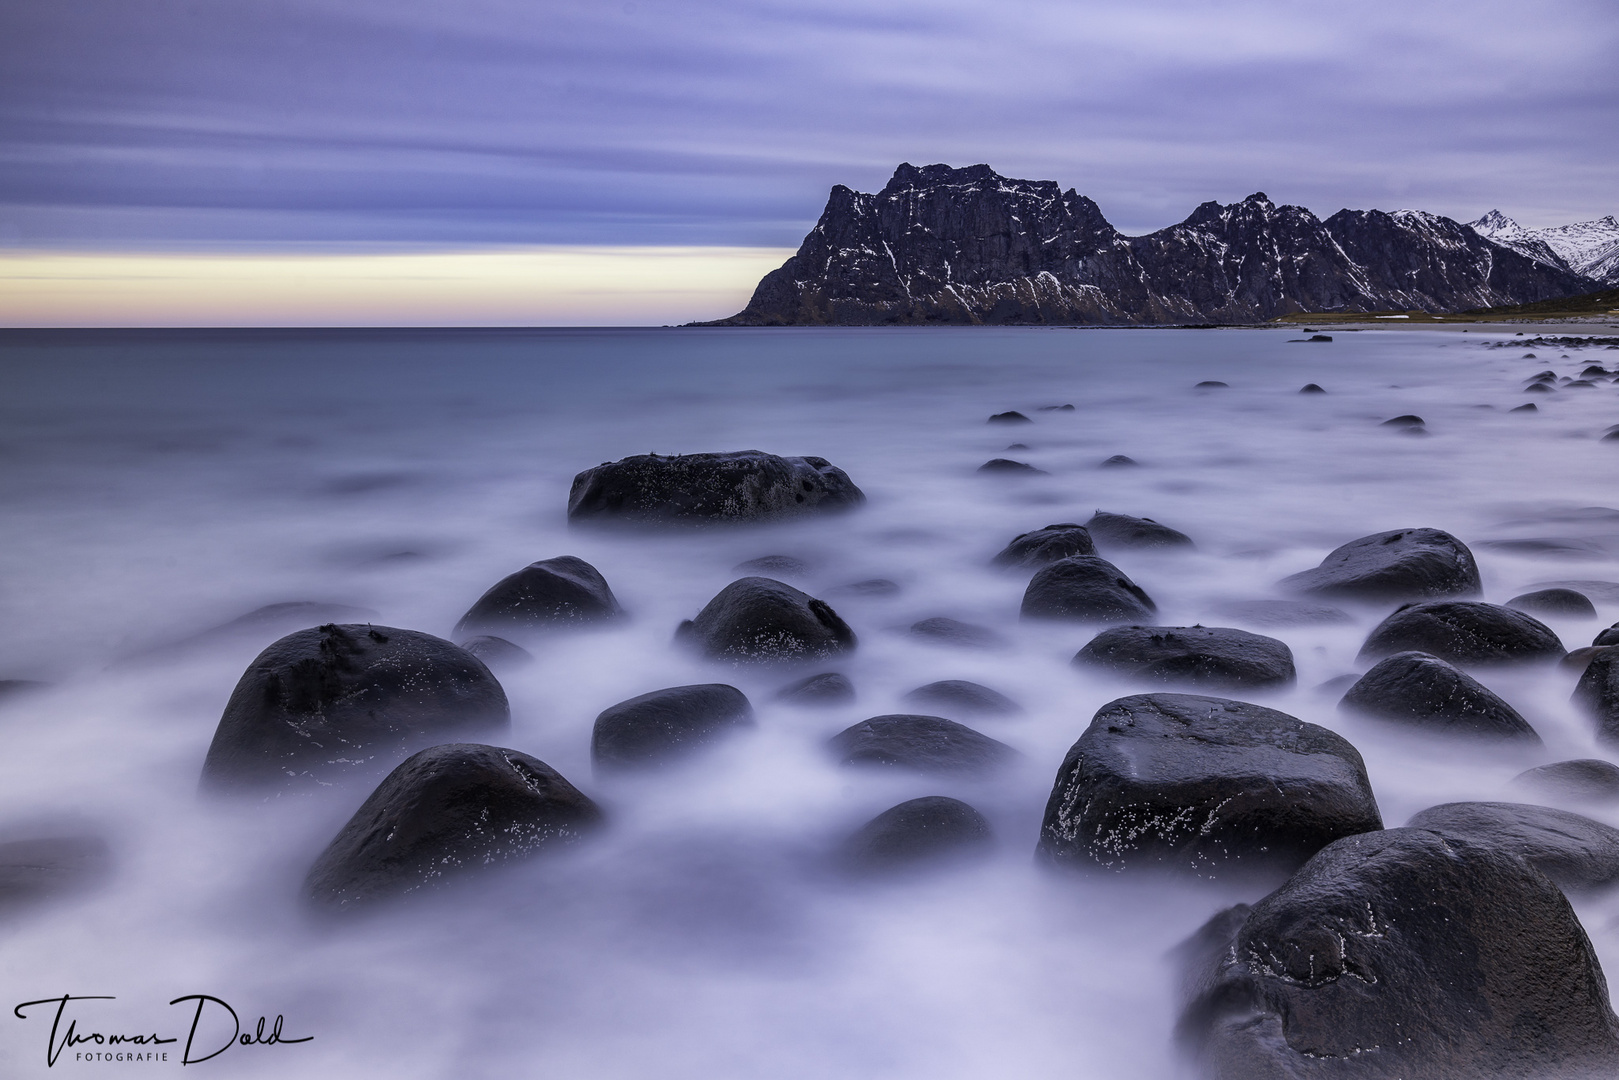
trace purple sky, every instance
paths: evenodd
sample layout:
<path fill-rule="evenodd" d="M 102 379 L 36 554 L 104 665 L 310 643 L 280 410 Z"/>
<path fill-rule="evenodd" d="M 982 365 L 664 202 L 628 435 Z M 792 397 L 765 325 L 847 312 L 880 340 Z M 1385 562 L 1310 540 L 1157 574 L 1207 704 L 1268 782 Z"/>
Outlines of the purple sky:
<path fill-rule="evenodd" d="M 1495 206 L 1532 227 L 1619 213 L 1619 7 L 1612 0 L 1289 2 L 918 2 L 455 0 L 0 0 L 0 245 L 94 247 L 464 245 L 500 243 L 797 245 L 835 182 L 874 191 L 899 162 L 989 163 L 1006 175 L 1056 180 L 1093 197 L 1121 230 L 1141 233 L 1179 220 L 1203 199 L 1235 200 L 1257 190 L 1326 215 L 1342 207 L 1419 207 L 1467 219 Z"/>

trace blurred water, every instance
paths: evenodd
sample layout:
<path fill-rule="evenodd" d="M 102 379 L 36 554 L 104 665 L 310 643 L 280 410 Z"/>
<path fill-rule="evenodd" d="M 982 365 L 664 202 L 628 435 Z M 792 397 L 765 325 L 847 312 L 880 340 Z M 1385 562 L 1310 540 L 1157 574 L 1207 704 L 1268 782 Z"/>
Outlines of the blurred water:
<path fill-rule="evenodd" d="M 1363 751 L 1387 823 L 1451 798 L 1518 798 L 1506 782 L 1530 764 L 1605 753 L 1567 703 L 1572 677 L 1554 670 L 1485 675 L 1544 735 L 1545 750 L 1493 752 L 1421 741 L 1339 714 L 1317 685 L 1347 671 L 1380 610 L 1353 610 L 1351 625 L 1262 628 L 1220 615 L 1222 600 L 1275 597 L 1274 582 L 1356 535 L 1409 525 L 1446 528 L 1474 545 L 1493 602 L 1547 579 L 1619 579 L 1619 524 L 1564 513 L 1618 502 L 1612 449 L 1593 440 L 1619 416 L 1613 385 L 1526 398 L 1520 380 L 1549 366 L 1566 375 L 1616 353 L 1484 348 L 1492 334 L 1338 333 L 1332 345 L 1291 345 L 1282 331 L 916 329 L 6 334 L 0 345 L 0 677 L 46 680 L 49 689 L 0 701 L 0 837 L 84 827 L 112 838 L 118 870 L 107 888 L 0 927 L 0 968 L 11 1003 L 65 994 L 108 994 L 101 1030 L 179 1027 L 171 998 L 206 992 L 316 1038 L 298 1046 L 236 1047 L 204 1066 L 220 1076 L 413 1077 L 1153 1077 L 1174 1076 L 1172 974 L 1162 954 L 1221 906 L 1262 893 L 1253 883 L 1045 876 L 1030 857 L 1056 764 L 1099 706 L 1136 688 L 1067 664 L 1095 629 L 1017 622 L 1025 576 L 991 570 L 987 559 L 1015 534 L 1103 509 L 1153 517 L 1195 537 L 1196 553 L 1110 555 L 1159 602 L 1163 624 L 1243 625 L 1287 640 L 1300 668 L 1298 688 L 1252 698 L 1344 733 Z M 618 627 L 539 642 L 534 666 L 502 676 L 514 709 L 509 745 L 544 759 L 605 806 L 614 825 L 598 842 L 335 929 L 307 922 L 296 900 L 303 872 L 368 791 L 242 805 L 198 801 L 195 778 L 222 707 L 242 669 L 275 634 L 194 635 L 269 602 L 322 601 L 375 609 L 376 622 L 444 634 L 489 584 L 533 560 L 574 553 L 599 566 L 633 617 Z M 580 469 L 628 454 L 744 449 L 827 456 L 868 493 L 865 510 L 826 521 L 658 538 L 569 531 L 563 517 L 569 481 Z M 861 693 L 856 706 L 812 712 L 770 700 L 793 675 L 713 667 L 673 648 L 670 636 L 751 557 L 793 554 L 814 567 L 794 584 L 829 598 L 862 639 L 843 669 Z M 941 678 L 977 679 L 1023 703 L 1022 716 L 973 722 L 1025 756 L 988 782 L 841 773 L 820 749 L 824 738 Z M 753 699 L 761 725 L 703 758 L 636 782 L 597 782 L 588 763 L 589 726 L 603 707 L 662 686 L 732 681 Z M 993 820 L 1002 843 L 993 862 L 920 881 L 858 888 L 819 871 L 830 845 L 881 809 L 923 793 L 965 797 Z M 939 614 L 992 627 L 1013 644 L 1001 652 L 954 651 L 907 638 L 906 625 Z M 44 1022 L 0 1015 L 0 1072 L 45 1076 Z M 1610 973 L 1619 965 L 1619 904 L 1599 896 L 1575 901 Z M 1529 536 L 1589 540 L 1579 560 L 1488 548 L 1488 541 Z M 1548 620 L 1573 648 L 1619 616 L 1619 588 L 1590 620 Z M 880 575 L 903 586 L 890 598 L 836 596 L 836 586 Z M 1047 477 L 974 474 L 996 455 L 1035 463 Z M 1378 422 L 1414 411 L 1433 436 L 1403 437 Z M 1014 429 L 983 422 L 1009 408 L 1037 420 Z M 1141 469 L 1097 469 L 1120 452 Z"/>

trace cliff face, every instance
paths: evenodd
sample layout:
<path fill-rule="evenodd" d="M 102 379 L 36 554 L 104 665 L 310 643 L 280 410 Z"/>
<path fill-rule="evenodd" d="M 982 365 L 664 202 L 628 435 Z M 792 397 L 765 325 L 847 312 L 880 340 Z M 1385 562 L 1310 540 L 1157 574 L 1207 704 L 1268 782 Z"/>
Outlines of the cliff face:
<path fill-rule="evenodd" d="M 1261 193 L 1229 206 L 1206 202 L 1182 223 L 1144 237 L 1123 237 L 1092 201 L 1052 182 L 1007 179 L 983 164 L 962 169 L 904 164 L 880 193 L 863 195 L 839 184 L 795 256 L 761 280 L 747 308 L 724 325 L 1063 324 L 1253 321 L 1291 312 L 1415 309 L 1439 311 L 1545 299 L 1589 291 L 1596 286 L 1581 276 L 1536 262 L 1445 218 L 1419 213 L 1341 212 L 1324 223 L 1302 207 L 1276 206 Z"/>

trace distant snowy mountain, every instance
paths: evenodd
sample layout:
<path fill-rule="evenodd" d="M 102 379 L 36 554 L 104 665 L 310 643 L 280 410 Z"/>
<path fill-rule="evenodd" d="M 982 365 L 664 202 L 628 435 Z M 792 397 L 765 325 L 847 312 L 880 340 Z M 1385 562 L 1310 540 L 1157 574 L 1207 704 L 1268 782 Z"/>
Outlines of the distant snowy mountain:
<path fill-rule="evenodd" d="M 1566 269 L 1609 285 L 1619 285 L 1619 223 L 1612 214 L 1592 221 L 1536 230 L 1527 230 L 1498 210 L 1492 210 L 1468 225 L 1478 234 L 1495 243 L 1512 249 L 1550 267 Z"/>

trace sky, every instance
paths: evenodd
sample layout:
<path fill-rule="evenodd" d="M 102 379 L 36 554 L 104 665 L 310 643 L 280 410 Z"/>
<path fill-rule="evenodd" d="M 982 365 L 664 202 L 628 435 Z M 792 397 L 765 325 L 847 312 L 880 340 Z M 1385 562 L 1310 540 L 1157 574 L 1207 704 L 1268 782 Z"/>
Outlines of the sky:
<path fill-rule="evenodd" d="M 484 0 L 0 0 L 0 324 L 277 321 L 660 322 L 723 316 L 742 307 L 762 264 L 778 265 L 814 223 L 833 183 L 876 191 L 899 163 L 990 164 L 1003 174 L 1076 186 L 1127 234 L 1169 226 L 1207 198 L 1229 203 L 1257 190 L 1326 216 L 1342 207 L 1423 208 L 1467 221 L 1494 207 L 1533 228 L 1619 213 L 1619 6 L 1611 1 L 1247 0 L 821 2 Z M 428 280 L 444 273 L 488 280 L 508 301 L 475 303 L 475 288 L 450 289 L 436 308 L 415 293 L 391 306 L 378 280 Z M 588 301 L 566 293 L 569 264 L 596 284 Z M 321 282 L 318 305 L 287 283 Z M 523 293 L 523 266 L 535 268 L 534 295 Z"/>

